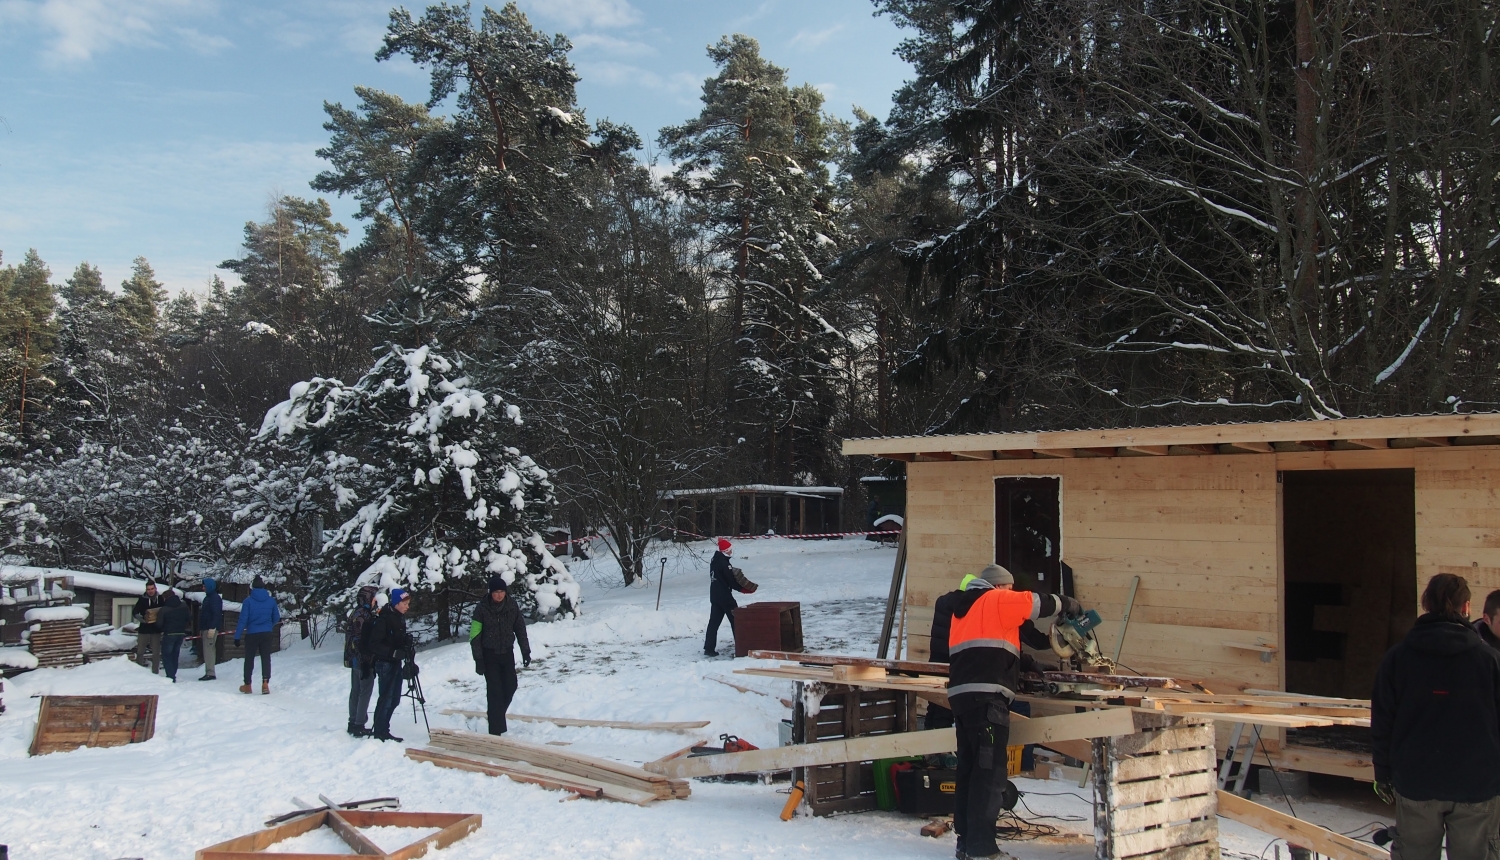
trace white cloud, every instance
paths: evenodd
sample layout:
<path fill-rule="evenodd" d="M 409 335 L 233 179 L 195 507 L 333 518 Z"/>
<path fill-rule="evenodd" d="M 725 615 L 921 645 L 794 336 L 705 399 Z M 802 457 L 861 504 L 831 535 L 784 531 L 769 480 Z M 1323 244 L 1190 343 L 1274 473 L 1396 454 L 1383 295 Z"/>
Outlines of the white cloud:
<path fill-rule="evenodd" d="M 603 34 L 585 33 L 570 38 L 576 50 L 583 51 L 595 51 L 616 56 L 639 57 L 657 54 L 657 49 L 652 45 L 639 41 L 619 38 Z"/>
<path fill-rule="evenodd" d="M 632 26 L 644 20 L 642 14 L 627 0 L 538 0 L 525 4 L 541 17 L 557 22 L 570 29 L 606 29 Z"/>
<path fill-rule="evenodd" d="M 810 30 L 801 30 L 790 40 L 790 44 L 794 47 L 805 50 L 811 50 L 820 47 L 836 34 L 843 30 L 845 26 L 843 22 L 824 29 L 816 31 Z"/>
<path fill-rule="evenodd" d="M 205 33 L 191 27 L 174 27 L 173 30 L 187 46 L 198 53 L 206 55 L 215 54 L 232 47 L 233 43 L 226 37 Z"/>
<path fill-rule="evenodd" d="M 213 0 L 3 0 L 0 4 L 0 24 L 15 32 L 40 31 L 46 44 L 45 55 L 49 61 L 59 64 L 86 62 L 101 53 L 117 46 L 140 47 L 160 47 L 164 25 L 168 33 L 181 34 L 181 29 L 170 26 L 186 16 L 213 10 Z M 205 43 L 199 38 L 195 49 Z"/>
<path fill-rule="evenodd" d="M 688 71 L 679 71 L 664 75 L 626 63 L 605 60 L 601 61 L 583 61 L 578 64 L 579 71 L 584 80 L 609 86 L 630 86 L 676 96 L 688 103 L 693 103 L 701 89 L 702 78 Z"/>

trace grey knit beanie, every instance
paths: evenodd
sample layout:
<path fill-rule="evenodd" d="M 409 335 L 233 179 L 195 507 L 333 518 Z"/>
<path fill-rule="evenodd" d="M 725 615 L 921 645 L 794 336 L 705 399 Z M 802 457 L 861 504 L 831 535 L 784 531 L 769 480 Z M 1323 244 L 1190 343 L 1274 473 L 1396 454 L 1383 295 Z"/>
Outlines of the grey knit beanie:
<path fill-rule="evenodd" d="M 1008 570 L 997 564 L 989 564 L 978 574 L 979 578 L 995 586 L 1014 585 L 1014 577 Z"/>

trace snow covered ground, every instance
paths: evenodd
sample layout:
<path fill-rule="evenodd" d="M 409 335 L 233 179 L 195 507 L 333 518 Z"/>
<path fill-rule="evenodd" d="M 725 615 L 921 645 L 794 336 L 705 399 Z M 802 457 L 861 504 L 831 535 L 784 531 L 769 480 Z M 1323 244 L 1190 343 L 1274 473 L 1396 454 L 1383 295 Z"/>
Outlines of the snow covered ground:
<path fill-rule="evenodd" d="M 748 857 L 942 860 L 953 855 L 952 835 L 934 840 L 917 834 L 923 821 L 888 812 L 779 821 L 786 785 L 694 782 L 692 798 L 642 807 L 598 801 L 561 802 L 568 794 L 408 761 L 401 745 L 351 739 L 344 733 L 348 680 L 336 641 L 315 651 L 292 640 L 274 659 L 271 696 L 239 694 L 240 661 L 220 665 L 217 682 L 197 682 L 200 670 L 184 669 L 176 686 L 121 658 L 73 669 L 36 671 L 6 682 L 7 713 L 0 716 L 0 844 L 9 844 L 12 858 L 190 858 L 196 849 L 258 829 L 264 819 L 293 809 L 292 796 L 313 800 L 320 793 L 341 800 L 396 795 L 408 811 L 481 812 L 483 828 L 433 858 L 727 858 Z M 522 674 L 512 712 L 616 720 L 713 722 L 698 732 L 645 732 L 512 722 L 511 736 L 632 762 L 648 761 L 700 739 L 731 732 L 761 746 L 775 746 L 791 683 L 731 674 L 753 661 L 703 658 L 709 543 L 660 546 L 646 584 L 619 588 L 618 569 L 606 559 L 573 564 L 584 590 L 583 616 L 575 621 L 532 626 L 533 666 Z M 770 539 L 737 543 L 735 560 L 762 588 L 748 600 L 800 600 L 807 648 L 814 651 L 873 654 L 895 549 L 857 539 L 825 541 Z M 156 735 L 149 743 L 27 758 L 41 694 L 160 694 Z M 1028 808 L 1065 832 L 1060 837 L 1005 846 L 1021 860 L 1092 857 L 1090 792 L 1067 782 L 1019 780 Z M 467 645 L 445 645 L 419 654 L 431 724 L 484 730 L 482 722 L 437 713 L 448 706 L 483 710 L 483 680 L 474 675 Z M 1298 802 L 1297 814 L 1349 831 L 1374 819 L 1368 809 Z M 1270 858 L 1270 837 L 1221 819 L 1225 854 Z M 392 728 L 410 744 L 424 741 L 424 731 L 404 701 Z M 660 611 L 655 608 L 661 557 L 667 559 Z M 742 694 L 714 678 L 765 692 Z M 720 653 L 733 653 L 726 624 Z"/>

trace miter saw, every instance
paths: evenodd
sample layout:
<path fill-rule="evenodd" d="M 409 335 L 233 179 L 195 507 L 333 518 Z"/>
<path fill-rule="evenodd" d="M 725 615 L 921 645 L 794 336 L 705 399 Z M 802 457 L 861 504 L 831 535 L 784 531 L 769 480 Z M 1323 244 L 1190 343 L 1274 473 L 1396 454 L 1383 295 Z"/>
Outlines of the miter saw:
<path fill-rule="evenodd" d="M 1057 669 L 1023 674 L 1021 679 L 1022 689 L 1026 693 L 1067 696 L 1078 696 L 1092 693 L 1122 691 L 1127 687 L 1176 687 L 1173 679 L 1119 675 L 1117 663 L 1102 654 L 1096 632 L 1103 620 L 1097 611 L 1089 610 L 1077 616 L 1058 616 L 1047 636 L 1051 647 L 1062 663 Z"/>

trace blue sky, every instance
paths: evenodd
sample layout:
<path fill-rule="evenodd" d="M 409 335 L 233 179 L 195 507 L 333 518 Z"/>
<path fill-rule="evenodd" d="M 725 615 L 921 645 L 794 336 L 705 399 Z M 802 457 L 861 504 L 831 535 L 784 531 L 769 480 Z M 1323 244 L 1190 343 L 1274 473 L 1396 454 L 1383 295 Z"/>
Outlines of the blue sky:
<path fill-rule="evenodd" d="M 237 254 L 245 221 L 263 218 L 268 202 L 279 194 L 314 196 L 307 183 L 323 167 L 313 152 L 325 142 L 323 101 L 354 102 L 353 85 L 370 85 L 421 102 L 428 95 L 424 72 L 404 62 L 374 62 L 392 3 L 359 0 L 0 0 L 0 248 L 6 263 L 17 263 L 28 248 L 37 248 L 60 283 L 81 259 L 100 266 L 111 286 L 123 280 L 135 255 L 146 255 L 171 290 L 201 290 L 221 262 Z M 866 0 L 521 0 L 534 25 L 572 38 L 581 101 L 591 119 L 606 117 L 631 124 L 651 143 L 658 129 L 696 114 L 702 80 L 713 72 L 704 47 L 726 33 L 744 33 L 761 40 L 763 54 L 788 70 L 793 83 L 810 82 L 825 91 L 829 111 L 848 118 L 855 103 L 882 118 L 909 68 L 891 54 L 903 35 Z M 340 219 L 357 235 L 349 201 L 331 200 Z"/>

